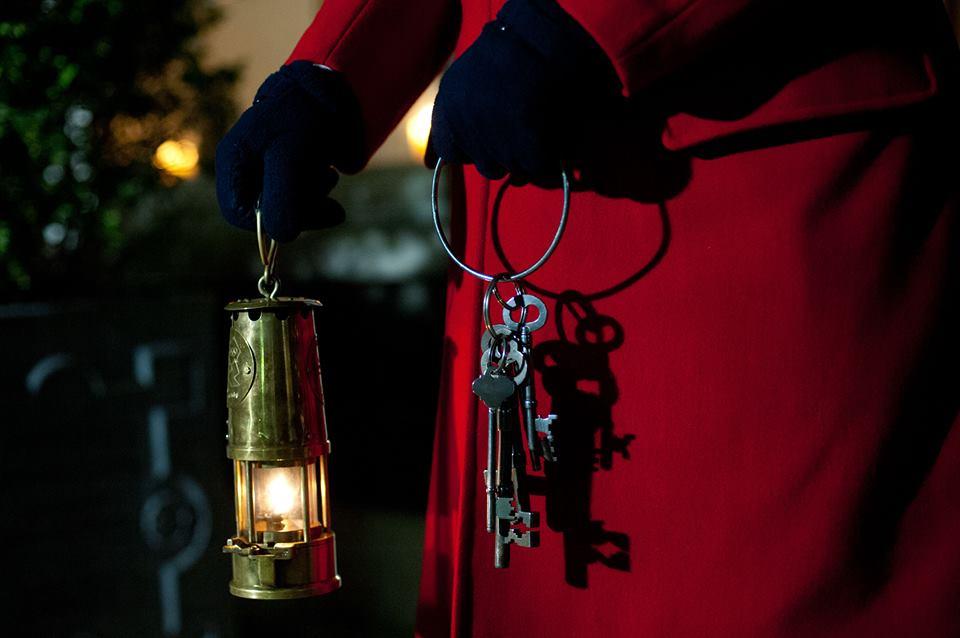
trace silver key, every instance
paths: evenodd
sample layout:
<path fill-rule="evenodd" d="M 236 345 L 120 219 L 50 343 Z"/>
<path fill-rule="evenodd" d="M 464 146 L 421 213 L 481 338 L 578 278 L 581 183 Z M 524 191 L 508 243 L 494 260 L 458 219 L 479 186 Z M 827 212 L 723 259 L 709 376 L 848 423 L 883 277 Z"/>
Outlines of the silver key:
<path fill-rule="evenodd" d="M 516 386 L 514 382 L 509 376 L 488 369 L 474 381 L 472 387 L 473 391 L 484 403 L 490 410 L 497 410 L 508 399 L 513 396 L 516 391 Z"/>
<path fill-rule="evenodd" d="M 495 365 L 495 369 L 504 371 L 501 374 L 512 380 L 515 385 L 519 386 L 523 383 L 527 376 L 529 365 L 528 367 L 527 357 L 517 348 L 511 348 Z M 492 348 L 487 348 L 481 357 L 481 371 L 488 371 L 493 365 L 493 352 Z M 512 367 L 515 371 L 512 376 L 509 375 Z"/>
<path fill-rule="evenodd" d="M 522 307 L 532 307 L 537 309 L 538 315 L 536 319 L 532 322 L 526 321 L 525 324 L 531 332 L 535 331 L 543 327 L 546 323 L 548 314 L 544 302 L 539 298 L 531 294 L 524 294 L 515 296 L 509 300 L 503 310 L 503 321 L 506 326 L 512 330 L 516 331 L 520 326 L 519 322 L 512 320 L 512 312 Z"/>
<path fill-rule="evenodd" d="M 556 461 L 556 450 L 551 425 L 557 416 L 552 414 L 545 417 L 540 417 L 537 412 L 536 385 L 532 370 L 520 387 L 527 441 L 532 468 L 538 472 L 541 468 L 541 457 L 550 462 Z M 519 326 L 519 336 L 520 348 L 528 360 L 532 360 L 532 332 L 526 324 Z M 545 317 L 545 310 L 541 310 L 541 317 Z"/>
<path fill-rule="evenodd" d="M 491 369 L 486 369 L 482 375 L 475 380 L 472 387 L 473 391 L 484 403 L 488 407 L 487 462 L 487 467 L 483 474 L 485 489 L 487 497 L 486 529 L 490 532 L 494 531 L 494 513 L 496 494 L 495 495 L 493 470 L 495 459 L 495 437 L 501 415 L 500 407 L 516 393 L 516 385 L 508 376 L 496 373 Z"/>

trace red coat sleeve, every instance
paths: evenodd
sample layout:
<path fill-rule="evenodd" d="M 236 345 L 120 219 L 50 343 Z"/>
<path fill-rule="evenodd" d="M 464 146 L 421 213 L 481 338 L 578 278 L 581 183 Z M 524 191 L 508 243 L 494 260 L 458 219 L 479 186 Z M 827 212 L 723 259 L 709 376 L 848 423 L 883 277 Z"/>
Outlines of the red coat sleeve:
<path fill-rule="evenodd" d="M 763 3 L 756 0 L 665 0 L 649 1 L 627 0 L 558 0 L 559 4 L 586 29 L 611 59 L 627 94 L 635 93 L 699 57 L 719 40 L 736 31 L 736 25 L 744 20 L 752 10 Z"/>
<path fill-rule="evenodd" d="M 453 0 L 326 0 L 287 61 L 310 60 L 344 73 L 360 104 L 365 130 L 365 159 L 371 156 L 434 77 L 451 54 L 459 27 L 459 4 Z"/>

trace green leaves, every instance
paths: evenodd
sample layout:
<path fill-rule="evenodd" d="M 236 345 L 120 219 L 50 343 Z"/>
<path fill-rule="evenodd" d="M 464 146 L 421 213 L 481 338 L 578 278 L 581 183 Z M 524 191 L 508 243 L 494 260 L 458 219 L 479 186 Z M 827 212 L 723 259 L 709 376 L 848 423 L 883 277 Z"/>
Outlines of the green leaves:
<path fill-rule="evenodd" d="M 27 25 L 21 22 L 10 22 L 0 21 L 0 39 L 10 39 L 12 40 L 22 38 L 27 32 Z"/>
<path fill-rule="evenodd" d="M 40 2 L 13 2 L 0 21 L 0 291 L 35 291 L 60 287 L 79 278 L 101 279 L 125 248 L 126 221 L 147 194 L 168 189 L 172 178 L 162 175 L 150 160 L 162 141 L 188 135 L 200 140 L 202 167 L 210 168 L 215 143 L 234 117 L 230 92 L 237 75 L 233 69 L 204 69 L 196 52 L 196 37 L 217 18 L 206 0 L 44 0 Z"/>
<path fill-rule="evenodd" d="M 61 91 L 65 91 L 69 88 L 80 71 L 80 67 L 76 64 L 67 64 L 60 72 L 57 79 L 57 88 Z"/>

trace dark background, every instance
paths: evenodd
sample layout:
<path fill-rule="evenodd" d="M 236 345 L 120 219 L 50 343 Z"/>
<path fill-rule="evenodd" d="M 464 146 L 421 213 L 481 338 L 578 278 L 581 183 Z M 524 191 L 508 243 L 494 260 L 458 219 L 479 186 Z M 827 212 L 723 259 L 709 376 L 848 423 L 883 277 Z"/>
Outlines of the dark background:
<path fill-rule="evenodd" d="M 399 139 L 362 174 L 342 179 L 334 195 L 349 211 L 346 224 L 306 235 L 280 249 L 281 294 L 316 298 L 324 304 L 317 318 L 330 438 L 333 516 L 344 588 L 325 597 L 296 601 L 248 601 L 229 595 L 230 559 L 220 549 L 234 530 L 231 465 L 225 454 L 227 317 L 222 307 L 233 299 L 254 297 L 261 268 L 253 234 L 227 227 L 217 212 L 212 165 L 215 146 L 266 73 L 285 58 L 296 36 L 245 38 L 215 30 L 235 13 L 269 9 L 278 30 L 301 32 L 316 6 L 315 0 L 286 0 L 280 8 L 301 10 L 295 17 L 261 3 L 160 0 L 11 0 L 0 5 L 0 384 L 4 521 L 19 532 L 9 535 L 4 585 L 5 635 L 74 637 L 314 635 L 333 636 L 411 636 L 414 620 L 438 384 L 446 261 L 433 234 L 429 203 L 430 175 Z M 172 164 L 157 151 L 167 141 L 187 150 Z M 235 65 L 220 47 L 250 47 Z"/>
<path fill-rule="evenodd" d="M 28 533 L 14 536 L 16 577 L 9 580 L 17 635 L 84 636 L 176 635 L 189 636 L 250 636 L 273 632 L 334 636 L 411 635 L 416 598 L 440 359 L 444 271 L 419 200 L 428 196 L 429 177 L 418 169 L 378 170 L 352 185 L 346 180 L 339 195 L 345 204 L 361 196 L 385 214 L 377 225 L 361 218 L 334 232 L 358 247 L 354 259 L 383 261 L 383 268 L 401 269 L 410 259 L 424 261 L 400 281 L 380 280 L 373 266 L 364 285 L 293 273 L 309 273 L 329 238 L 305 238 L 280 252 L 283 292 L 314 297 L 325 303 L 317 318 L 330 435 L 333 512 L 344 589 L 323 598 L 286 602 L 238 600 L 229 595 L 230 561 L 220 548 L 233 531 L 232 477 L 224 446 L 227 318 L 221 307 L 234 298 L 256 296 L 256 249 L 252 236 L 223 227 L 221 243 L 176 238 L 155 255 L 130 256 L 144 279 L 171 277 L 177 284 L 68 290 L 44 300 L 23 298 L 0 306 L 0 344 L 4 357 L 0 381 L 6 435 L 2 462 L 7 520 L 24 526 Z M 198 274 L 177 280 L 178 252 L 207 253 L 209 265 L 192 255 L 185 263 Z M 397 197 L 396 180 L 417 185 L 409 202 Z M 398 229 L 407 234 L 406 248 L 389 248 Z M 222 253 L 242 255 L 231 264 L 223 264 Z M 172 262 L 166 274 L 156 263 Z M 386 244 L 364 252 L 361 246 Z"/>
<path fill-rule="evenodd" d="M 233 529 L 231 466 L 225 455 L 226 302 L 256 295 L 259 259 L 253 235 L 229 228 L 219 219 L 213 189 L 212 162 L 215 145 L 266 74 L 282 62 L 320 0 L 140 0 L 5 0 L 0 6 L 0 399 L 4 537 L 6 636 L 401 636 L 412 635 L 439 373 L 446 262 L 431 231 L 428 173 L 395 135 L 362 175 L 343 178 L 334 195 L 349 213 L 345 225 L 302 237 L 280 251 L 281 294 L 318 298 L 324 305 L 317 318 L 330 435 L 333 514 L 344 588 L 326 597 L 286 602 L 240 600 L 229 595 L 230 561 L 220 548 Z M 180 167 L 159 162 L 158 149 L 169 140 L 197 153 Z M 960 26 L 957 2 L 947 2 Z"/>

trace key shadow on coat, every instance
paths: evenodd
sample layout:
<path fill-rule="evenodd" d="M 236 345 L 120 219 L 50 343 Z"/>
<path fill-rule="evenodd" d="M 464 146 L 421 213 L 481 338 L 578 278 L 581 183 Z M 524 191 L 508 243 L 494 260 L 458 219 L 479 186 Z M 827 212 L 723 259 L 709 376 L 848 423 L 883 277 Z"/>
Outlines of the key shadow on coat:
<path fill-rule="evenodd" d="M 555 317 L 561 333 L 559 339 L 535 346 L 532 364 L 541 376 L 544 388 L 551 398 L 550 412 L 559 415 L 553 427 L 558 461 L 545 464 L 544 492 L 546 499 L 546 520 L 549 528 L 563 534 L 566 582 L 577 587 L 586 587 L 588 583 L 588 565 L 597 564 L 623 571 L 630 571 L 630 537 L 625 533 L 607 529 L 603 520 L 594 519 L 591 509 L 594 472 L 614 471 L 615 456 L 629 461 L 629 448 L 636 435 L 617 433 L 612 414 L 620 390 L 610 364 L 610 353 L 623 344 L 623 327 L 615 319 L 597 313 L 588 300 L 576 292 L 561 294 L 556 304 Z M 576 322 L 573 339 L 561 331 L 565 313 L 572 315 Z"/>
<path fill-rule="evenodd" d="M 637 435 L 619 432 L 613 418 L 613 408 L 621 392 L 610 361 L 611 354 L 623 344 L 625 337 L 623 325 L 614 318 L 598 311 L 593 304 L 621 292 L 639 281 L 662 261 L 670 244 L 671 230 L 666 206 L 661 204 L 657 209 L 661 224 L 660 241 L 656 251 L 633 274 L 618 282 L 600 282 L 597 291 L 551 291 L 526 282 L 526 288 L 547 300 L 553 300 L 552 317 L 557 328 L 557 339 L 534 344 L 532 364 L 550 398 L 549 412 L 559 416 L 552 426 L 558 457 L 557 463 L 545 463 L 543 476 L 528 476 L 531 493 L 545 496 L 545 518 L 549 529 L 562 534 L 566 583 L 579 588 L 588 587 L 588 566 L 596 565 L 627 572 L 631 570 L 631 539 L 627 533 L 607 528 L 606 521 L 594 518 L 592 510 L 594 473 L 616 471 L 617 464 L 630 460 L 630 448 Z M 649 181 L 636 179 L 636 167 L 617 170 L 581 173 L 592 185 L 580 180 L 579 188 L 602 189 L 605 194 L 641 200 L 661 201 L 669 190 L 682 187 L 689 175 L 681 169 L 668 180 L 666 172 L 648 173 Z M 492 243 L 506 271 L 514 271 L 498 234 L 500 205 L 509 186 L 504 182 L 497 193 L 492 212 Z M 592 176 L 605 175 L 602 185 L 598 185 Z"/>

